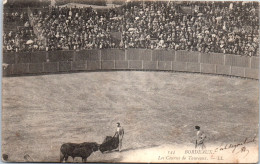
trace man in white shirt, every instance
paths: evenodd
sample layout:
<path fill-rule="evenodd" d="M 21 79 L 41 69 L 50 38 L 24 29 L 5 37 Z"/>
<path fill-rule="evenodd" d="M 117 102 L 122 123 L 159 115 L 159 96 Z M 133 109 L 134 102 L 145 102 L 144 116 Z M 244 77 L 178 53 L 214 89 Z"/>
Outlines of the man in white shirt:
<path fill-rule="evenodd" d="M 122 142 L 124 134 L 124 130 L 122 126 L 121 128 L 119 121 L 117 124 L 117 129 L 115 133 L 114 137 L 118 137 L 119 141 L 118 151 L 120 152 L 122 148 Z"/>
<path fill-rule="evenodd" d="M 206 148 L 204 144 L 204 141 L 206 137 L 206 135 L 201 131 L 199 126 L 195 126 L 195 128 L 197 131 L 196 137 L 196 141 L 195 148 L 198 149 L 202 149 Z"/>

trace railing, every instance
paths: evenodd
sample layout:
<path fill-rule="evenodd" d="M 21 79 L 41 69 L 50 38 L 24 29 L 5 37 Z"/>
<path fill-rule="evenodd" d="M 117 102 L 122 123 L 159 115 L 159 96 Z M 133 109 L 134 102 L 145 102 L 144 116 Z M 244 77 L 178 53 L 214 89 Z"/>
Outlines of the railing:
<path fill-rule="evenodd" d="M 54 73 L 63 72 L 86 71 L 111 70 L 140 70 L 163 71 L 172 71 L 191 72 L 215 74 L 243 77 L 255 79 L 259 79 L 258 73 L 259 65 L 259 57 L 254 57 L 215 53 L 205 53 L 186 51 L 160 50 L 136 49 L 129 49 L 125 50 L 115 49 L 103 49 L 101 50 L 64 51 L 37 52 L 25 53 L 3 53 L 3 76 L 23 75 L 34 74 Z"/>

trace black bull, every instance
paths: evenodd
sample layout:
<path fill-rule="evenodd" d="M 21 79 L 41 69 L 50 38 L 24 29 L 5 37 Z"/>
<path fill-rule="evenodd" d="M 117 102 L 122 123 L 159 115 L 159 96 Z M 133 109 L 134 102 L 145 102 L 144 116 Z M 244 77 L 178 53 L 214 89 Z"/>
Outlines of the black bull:
<path fill-rule="evenodd" d="M 91 154 L 99 149 L 99 145 L 95 142 L 85 142 L 80 144 L 72 143 L 66 143 L 61 146 L 60 151 L 60 162 L 63 162 L 64 158 L 66 163 L 67 161 L 69 156 L 71 156 L 73 158 L 73 162 L 75 157 L 80 157 L 82 158 L 82 162 L 86 162 L 87 159 Z"/>

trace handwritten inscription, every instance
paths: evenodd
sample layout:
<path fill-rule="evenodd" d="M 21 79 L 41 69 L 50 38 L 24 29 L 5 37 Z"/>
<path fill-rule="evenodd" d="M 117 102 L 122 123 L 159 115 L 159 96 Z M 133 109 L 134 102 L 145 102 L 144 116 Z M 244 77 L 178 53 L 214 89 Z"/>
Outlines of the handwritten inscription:
<path fill-rule="evenodd" d="M 220 147 L 216 148 L 214 152 L 217 153 L 215 152 L 220 152 L 226 150 L 232 149 L 232 153 L 237 153 L 235 154 L 242 153 L 246 153 L 245 155 L 246 157 L 249 153 L 249 151 L 246 146 L 246 145 L 250 143 L 256 142 L 256 137 L 256 136 L 252 138 L 254 139 L 249 140 L 248 138 L 244 138 L 246 139 L 242 142 L 233 144 L 227 144 L 224 146 L 221 145 Z M 238 149 L 240 150 L 237 150 Z"/>

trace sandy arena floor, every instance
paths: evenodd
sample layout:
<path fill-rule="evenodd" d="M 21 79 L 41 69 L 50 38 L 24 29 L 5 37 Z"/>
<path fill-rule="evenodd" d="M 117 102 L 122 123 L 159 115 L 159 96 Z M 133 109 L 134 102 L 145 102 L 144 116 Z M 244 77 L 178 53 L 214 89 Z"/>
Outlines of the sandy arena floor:
<path fill-rule="evenodd" d="M 29 154 L 35 161 L 58 162 L 62 143 L 69 142 L 85 142 L 92 141 L 101 143 L 106 136 L 113 135 L 116 129 L 116 123 L 120 121 L 125 130 L 125 136 L 123 144 L 124 151 L 120 153 L 116 152 L 101 154 L 99 151 L 89 157 L 88 161 L 118 162 L 129 161 L 137 156 L 128 156 L 138 152 L 143 153 L 149 149 L 159 150 L 164 146 L 172 147 L 176 145 L 193 146 L 196 133 L 194 126 L 198 124 L 207 135 L 207 144 L 217 144 L 242 141 L 246 137 L 252 137 L 258 134 L 258 81 L 246 79 L 207 75 L 183 73 L 121 71 L 123 72 L 95 72 L 16 77 L 3 78 L 2 143 L 2 153 L 8 154 L 10 161 L 24 161 L 24 155 Z"/>

